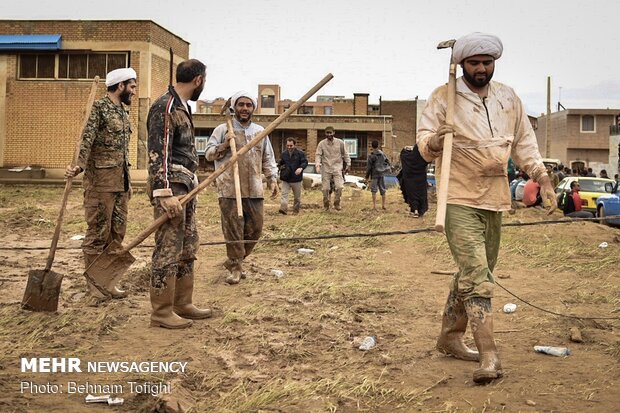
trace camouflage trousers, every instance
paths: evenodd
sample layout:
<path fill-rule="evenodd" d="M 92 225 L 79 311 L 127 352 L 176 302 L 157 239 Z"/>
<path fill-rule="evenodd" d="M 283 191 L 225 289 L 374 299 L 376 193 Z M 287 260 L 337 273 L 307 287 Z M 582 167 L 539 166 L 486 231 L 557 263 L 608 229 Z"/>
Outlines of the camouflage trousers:
<path fill-rule="evenodd" d="M 229 198 L 219 198 L 219 203 L 221 214 L 221 221 L 223 234 L 226 241 L 245 240 L 258 240 L 262 234 L 263 220 L 263 199 L 255 198 L 242 198 L 243 217 L 238 217 L 237 213 L 236 200 Z M 249 255 L 257 244 L 253 242 L 251 243 L 232 243 L 226 245 L 228 261 L 225 265 L 229 270 L 241 270 L 241 266 L 243 259 Z"/>
<path fill-rule="evenodd" d="M 493 211 L 479 209 L 460 205 L 448 204 L 447 207 L 445 228 L 447 240 L 453 257 L 458 267 L 458 271 L 452 280 L 451 291 L 456 293 L 458 297 L 464 300 L 477 297 L 492 298 L 495 283 L 492 272 L 497 262 L 500 246 L 502 213 Z"/>
<path fill-rule="evenodd" d="M 193 274 L 193 264 L 196 259 L 199 243 L 199 238 L 195 220 L 196 201 L 194 198 L 184 206 L 183 213 L 172 219 L 169 219 L 156 230 L 155 237 L 155 245 L 152 257 L 151 287 L 160 288 L 166 286 L 166 277 L 173 276 L 180 277 Z M 182 196 L 189 192 L 185 185 L 176 183 L 170 183 L 174 196 Z M 158 218 L 165 213 L 157 197 L 151 201 L 154 206 L 154 219 Z"/>
<path fill-rule="evenodd" d="M 85 255 L 99 255 L 113 241 L 117 241 L 122 244 L 126 231 L 129 195 L 128 192 L 97 192 L 92 190 L 84 191 L 84 200 L 85 218 L 87 225 L 87 231 L 82 244 L 82 250 Z"/>

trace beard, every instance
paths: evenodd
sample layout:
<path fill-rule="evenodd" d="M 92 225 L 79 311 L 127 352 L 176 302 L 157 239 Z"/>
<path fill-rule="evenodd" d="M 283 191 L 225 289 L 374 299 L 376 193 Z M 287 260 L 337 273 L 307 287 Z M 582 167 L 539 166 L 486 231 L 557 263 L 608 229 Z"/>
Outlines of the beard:
<path fill-rule="evenodd" d="M 121 93 L 119 97 L 121 102 L 125 104 L 126 105 L 131 105 L 131 103 L 132 93 L 126 90 L 122 92 Z"/>
<path fill-rule="evenodd" d="M 204 82 L 200 87 L 194 90 L 189 100 L 193 101 L 197 101 L 199 98 L 204 88 Z"/>
<path fill-rule="evenodd" d="M 476 75 L 473 76 L 470 74 L 465 70 L 463 70 L 463 76 L 468 83 L 477 88 L 480 88 L 486 86 L 491 80 L 493 76 L 494 72 L 494 71 L 487 75 L 482 79 L 480 78 L 476 78 Z"/>
<path fill-rule="evenodd" d="M 252 117 L 252 113 L 242 113 L 244 114 L 239 113 L 235 113 L 235 116 L 239 122 L 247 122 L 251 121 Z"/>

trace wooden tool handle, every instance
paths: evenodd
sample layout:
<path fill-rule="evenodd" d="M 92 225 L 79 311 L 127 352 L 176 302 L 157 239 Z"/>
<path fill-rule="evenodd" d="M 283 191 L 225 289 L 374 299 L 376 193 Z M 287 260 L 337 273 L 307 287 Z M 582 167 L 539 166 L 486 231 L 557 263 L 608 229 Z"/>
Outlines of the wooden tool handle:
<path fill-rule="evenodd" d="M 243 215 L 240 183 L 239 176 L 239 171 L 238 162 L 234 162 L 233 167 L 233 177 L 234 181 L 235 195 L 237 210 L 238 217 L 242 217 Z M 232 122 L 231 116 L 229 112 L 227 114 L 227 124 L 229 139 L 229 143 L 231 150 L 231 155 L 235 156 L 237 152 L 235 135 Z"/>
<path fill-rule="evenodd" d="M 293 104 L 282 114 L 271 123 L 261 132 L 245 145 L 234 155 L 211 174 L 195 188 L 180 200 L 181 204 L 184 205 L 191 200 L 201 191 L 211 184 L 219 176 L 236 162 L 238 157 L 246 153 L 260 142 L 293 113 L 328 82 L 334 77 L 330 72 L 301 98 Z M 127 252 L 141 243 L 160 226 L 169 219 L 166 214 L 163 214 L 154 221 L 123 249 Z"/>
<path fill-rule="evenodd" d="M 45 269 L 46 273 L 51 269 L 54 259 L 56 250 L 64 217 L 66 206 L 72 185 L 73 177 L 68 177 L 66 181 L 65 187 L 58 217 L 57 218 L 56 225 Z M 99 82 L 99 78 L 97 75 L 93 81 L 86 107 L 84 118 L 80 130 L 79 128 L 80 134 L 78 137 L 74 154 L 71 165 L 75 166 L 78 160 L 81 147 L 82 137 L 83 133 L 88 121 L 93 103 L 96 95 L 97 87 Z"/>
<path fill-rule="evenodd" d="M 438 187 L 437 200 L 437 211 L 435 225 L 436 232 L 444 232 L 445 228 L 445 223 L 449 183 L 451 167 L 451 163 L 453 140 L 453 134 L 449 133 L 444 136 L 443 149 L 441 164 L 440 179 Z M 451 62 L 449 72 L 446 119 L 446 124 L 453 125 L 455 107 L 456 91 L 456 64 Z"/>

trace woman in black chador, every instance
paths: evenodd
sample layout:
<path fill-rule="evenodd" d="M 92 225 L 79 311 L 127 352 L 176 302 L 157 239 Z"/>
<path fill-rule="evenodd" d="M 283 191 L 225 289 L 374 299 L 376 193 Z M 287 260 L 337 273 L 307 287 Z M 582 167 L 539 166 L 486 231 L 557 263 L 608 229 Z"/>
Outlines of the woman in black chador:
<path fill-rule="evenodd" d="M 421 217 L 428 210 L 427 187 L 427 168 L 428 164 L 422 157 L 419 152 L 417 145 L 403 148 L 400 154 L 400 159 L 402 168 L 397 176 L 405 202 L 409 204 L 411 212 L 414 217 Z"/>

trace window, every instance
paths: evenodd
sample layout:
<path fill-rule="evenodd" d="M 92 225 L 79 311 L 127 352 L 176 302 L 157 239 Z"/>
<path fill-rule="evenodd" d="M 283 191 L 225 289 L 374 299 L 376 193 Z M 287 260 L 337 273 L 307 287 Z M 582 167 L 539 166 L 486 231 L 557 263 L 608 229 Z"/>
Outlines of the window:
<path fill-rule="evenodd" d="M 39 54 L 21 54 L 19 57 L 19 79 L 91 79 L 97 76 L 104 78 L 109 71 L 128 66 L 128 53 L 60 53 L 58 54 L 43 53 Z"/>
<path fill-rule="evenodd" d="M 345 148 L 347 152 L 351 158 L 357 158 L 358 156 L 358 140 L 356 139 L 351 139 L 345 138 L 343 139 L 345 146 Z"/>
<path fill-rule="evenodd" d="M 275 96 L 271 95 L 262 95 L 261 98 L 261 107 L 264 108 L 275 108 Z"/>
<path fill-rule="evenodd" d="M 306 115 L 313 115 L 314 113 L 313 107 L 309 106 L 302 106 L 297 110 L 297 114 Z"/>
<path fill-rule="evenodd" d="M 329 106 L 325 106 L 327 107 L 324 107 L 324 114 L 327 115 L 332 115 L 333 113 L 333 107 Z"/>
<path fill-rule="evenodd" d="M 55 54 L 39 54 L 37 55 L 23 55 L 20 61 L 20 77 L 35 78 L 54 78 L 55 62 Z"/>
<path fill-rule="evenodd" d="M 581 132 L 595 132 L 595 117 L 592 115 L 582 115 L 581 118 Z"/>

